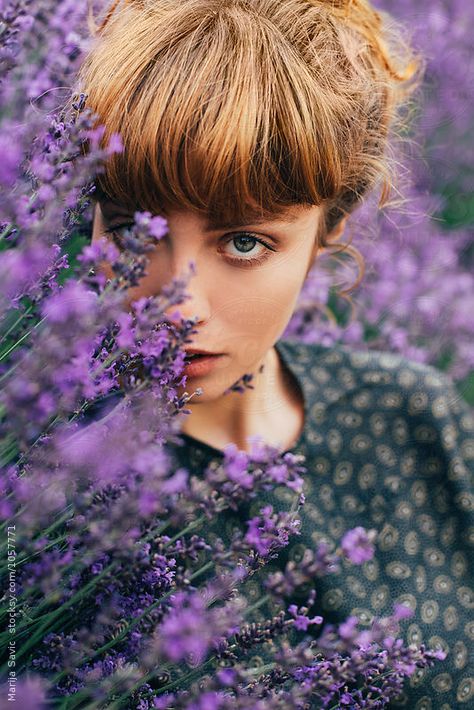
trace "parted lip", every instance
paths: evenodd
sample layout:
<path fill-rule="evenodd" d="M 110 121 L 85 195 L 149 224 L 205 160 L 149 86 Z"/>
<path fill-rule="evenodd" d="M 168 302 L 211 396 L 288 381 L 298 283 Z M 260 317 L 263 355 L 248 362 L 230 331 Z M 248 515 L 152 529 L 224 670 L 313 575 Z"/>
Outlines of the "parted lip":
<path fill-rule="evenodd" d="M 220 355 L 223 353 L 219 353 L 207 351 L 200 349 L 194 348 L 190 348 L 185 350 L 187 356 L 194 354 L 199 354 L 212 356 L 210 355 Z"/>

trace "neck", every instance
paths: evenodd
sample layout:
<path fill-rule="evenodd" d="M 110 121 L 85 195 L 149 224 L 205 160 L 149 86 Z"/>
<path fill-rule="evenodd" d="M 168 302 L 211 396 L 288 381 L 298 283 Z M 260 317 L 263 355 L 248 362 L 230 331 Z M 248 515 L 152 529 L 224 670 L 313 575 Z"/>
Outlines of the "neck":
<path fill-rule="evenodd" d="M 190 402 L 186 405 L 192 414 L 186 416 L 182 428 L 183 432 L 215 447 L 221 449 L 229 442 L 233 442 L 240 448 L 248 451 L 250 447 L 246 438 L 251 435 L 261 435 L 266 442 L 271 443 L 272 431 L 279 442 L 278 434 L 284 421 L 287 404 L 285 377 L 277 352 L 273 346 L 252 370 L 254 376 L 251 382 L 253 389 L 245 389 L 243 393 L 231 392 L 213 401 L 194 404 Z"/>

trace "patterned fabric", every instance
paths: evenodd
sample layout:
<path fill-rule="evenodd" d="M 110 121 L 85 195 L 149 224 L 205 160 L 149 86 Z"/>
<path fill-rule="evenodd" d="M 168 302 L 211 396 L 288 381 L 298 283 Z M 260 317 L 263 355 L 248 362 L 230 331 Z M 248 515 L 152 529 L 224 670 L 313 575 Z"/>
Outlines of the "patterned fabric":
<path fill-rule="evenodd" d="M 376 558 L 357 567 L 345 562 L 341 574 L 315 580 L 317 599 L 311 613 L 321 613 L 327 621 L 341 621 L 350 615 L 357 615 L 363 628 L 373 617 L 391 614 L 395 601 L 410 606 L 416 614 L 401 624 L 405 641 L 444 649 L 449 655 L 431 669 L 421 670 L 405 682 L 405 691 L 389 708 L 405 707 L 414 710 L 446 710 L 474 706 L 474 675 L 472 667 L 474 595 L 470 575 L 474 534 L 472 477 L 474 472 L 474 414 L 446 375 L 433 367 L 417 363 L 397 355 L 376 351 L 362 351 L 339 345 L 328 347 L 281 339 L 276 345 L 280 358 L 302 388 L 305 407 L 305 426 L 292 452 L 305 455 L 307 469 L 301 533 L 272 566 L 283 565 L 287 559 L 300 560 L 304 548 L 324 539 L 335 547 L 346 530 L 359 525 L 379 531 Z M 171 445 L 179 463 L 195 474 L 222 457 L 222 452 L 183 433 L 183 446 Z M 261 496 L 238 515 L 230 511 L 216 529 L 208 532 L 229 539 L 233 529 L 269 502 L 277 509 L 288 509 L 288 492 L 277 489 Z M 245 595 L 250 609 L 263 593 L 256 574 L 245 586 Z M 252 655 L 251 664 L 259 667 L 271 660 L 271 645 L 267 644 Z M 255 610 L 255 619 L 270 617 L 273 609 L 263 606 Z"/>

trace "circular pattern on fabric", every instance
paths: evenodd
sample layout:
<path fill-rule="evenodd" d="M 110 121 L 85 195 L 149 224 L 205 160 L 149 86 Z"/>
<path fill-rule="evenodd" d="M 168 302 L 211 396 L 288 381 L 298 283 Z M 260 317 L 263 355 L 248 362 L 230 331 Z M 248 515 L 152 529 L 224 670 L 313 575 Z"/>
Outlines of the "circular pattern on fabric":
<path fill-rule="evenodd" d="M 467 562 L 466 557 L 464 553 L 460 551 L 457 551 L 453 553 L 451 561 L 451 569 L 453 576 L 460 577 L 465 575 L 467 571 Z"/>
<path fill-rule="evenodd" d="M 409 678 L 409 685 L 413 688 L 415 688 L 425 684 L 425 680 L 427 673 L 427 668 L 417 668 Z"/>
<path fill-rule="evenodd" d="M 453 456 L 448 466 L 447 473 L 449 480 L 456 481 L 460 481 L 464 479 L 468 479 L 469 473 L 462 459 L 458 458 L 460 457 Z"/>
<path fill-rule="evenodd" d="M 386 523 L 383 528 L 379 533 L 377 540 L 379 548 L 384 551 L 392 550 L 397 544 L 399 539 L 399 532 L 397 528 L 390 524 Z"/>
<path fill-rule="evenodd" d="M 406 637 L 409 644 L 413 644 L 420 645 L 423 641 L 423 635 L 421 630 L 418 624 L 413 623 L 408 626 Z"/>
<path fill-rule="evenodd" d="M 457 688 L 456 694 L 456 698 L 459 703 L 467 703 L 471 701 L 474 697 L 474 678 L 469 677 L 461 680 Z"/>
<path fill-rule="evenodd" d="M 367 595 L 366 589 L 364 585 L 360 579 L 352 575 L 348 575 L 346 579 L 346 583 L 350 591 L 356 596 L 361 599 L 364 599 Z"/>
<path fill-rule="evenodd" d="M 458 507 L 467 512 L 472 512 L 474 509 L 474 494 L 470 491 L 464 491 L 460 493 L 455 497 L 455 502 Z"/>
<path fill-rule="evenodd" d="M 342 536 L 346 529 L 346 522 L 342 516 L 334 516 L 329 522 L 329 530 L 333 538 L 338 539 Z"/>
<path fill-rule="evenodd" d="M 317 367 L 316 366 L 311 368 L 310 373 L 313 380 L 321 384 L 325 384 L 331 380 L 331 374 L 325 368 Z"/>
<path fill-rule="evenodd" d="M 409 433 L 409 429 L 406 420 L 399 417 L 396 417 L 393 421 L 391 431 L 394 441 L 398 446 L 402 446 L 406 444 L 408 440 Z"/>
<path fill-rule="evenodd" d="M 449 605 L 444 609 L 443 616 L 443 622 L 444 626 L 447 631 L 452 631 L 457 628 L 459 622 L 458 618 L 458 614 L 456 609 L 453 605 Z"/>
<path fill-rule="evenodd" d="M 428 548 L 424 550 L 423 556 L 425 561 L 429 566 L 436 567 L 445 566 L 445 555 L 439 549 L 435 548 Z"/>
<path fill-rule="evenodd" d="M 256 669 L 262 667 L 265 663 L 264 659 L 260 656 L 258 655 L 254 655 L 249 659 L 248 663 L 248 667 L 252 669 Z"/>
<path fill-rule="evenodd" d="M 369 560 L 362 565 L 362 569 L 363 573 L 369 581 L 376 581 L 379 575 L 379 564 L 376 558 L 372 558 L 374 559 Z"/>
<path fill-rule="evenodd" d="M 319 509 L 313 502 L 307 500 L 305 503 L 305 514 L 311 522 L 320 525 L 324 523 L 324 518 Z"/>
<path fill-rule="evenodd" d="M 417 441 L 423 444 L 433 444 L 438 440 L 438 435 L 435 429 L 428 425 L 424 424 L 419 426 L 415 427 L 414 432 L 414 436 Z"/>
<path fill-rule="evenodd" d="M 352 438 L 349 445 L 352 452 L 358 454 L 364 453 L 368 451 L 372 447 L 372 443 L 371 438 L 365 435 L 361 434 Z"/>
<path fill-rule="evenodd" d="M 417 460 L 416 453 L 412 450 L 402 454 L 400 458 L 400 471 L 403 476 L 407 477 L 411 477 L 414 473 L 416 468 Z"/>
<path fill-rule="evenodd" d="M 437 527 L 436 523 L 434 519 L 431 515 L 424 513 L 417 515 L 417 522 L 420 529 L 424 534 L 431 537 L 435 536 L 437 531 Z M 424 501 L 426 501 L 426 486 L 423 482 L 422 490 L 423 492 L 422 496 Z M 419 501 L 418 505 L 422 505 L 423 503 Z"/>
<path fill-rule="evenodd" d="M 355 525 L 377 528 L 376 558 L 355 567 L 343 561 L 341 575 L 328 575 L 314 580 L 318 604 L 332 622 L 343 621 L 352 612 L 368 626 L 373 616 L 391 614 L 395 602 L 414 609 L 414 617 L 400 624 L 400 635 L 406 643 L 444 649 L 449 655 L 445 662 L 437 661 L 431 669 L 417 669 L 398 698 L 391 701 L 394 707 L 445 710 L 472 704 L 472 678 L 464 676 L 469 662 L 470 639 L 474 638 L 472 615 L 474 596 L 468 580 L 468 543 L 474 543 L 473 498 L 470 488 L 470 464 L 474 459 L 474 422 L 444 377 L 423 363 L 413 364 L 405 358 L 391 353 L 355 352 L 349 347 L 286 343 L 282 353 L 295 372 L 305 396 L 308 417 L 298 453 L 304 454 L 306 501 L 301 510 L 301 535 L 292 537 L 282 556 L 273 561 L 275 570 L 281 569 L 281 558 L 293 561 L 298 568 L 305 546 L 313 549 L 324 539 L 332 552 L 339 546 L 341 535 Z M 272 490 L 258 495 L 253 502 L 257 510 L 270 503 L 276 510 L 288 509 L 289 498 Z M 217 528 L 223 539 L 245 521 L 238 513 Z M 257 579 L 266 577 L 257 573 L 249 586 L 241 587 L 249 607 L 257 601 Z M 207 457 L 212 458 L 212 448 L 188 456 L 202 477 Z M 252 619 L 268 619 L 269 603 L 252 613 Z M 262 644 L 256 656 L 270 663 Z M 312 588 L 311 581 L 305 585 L 305 595 Z"/>
<path fill-rule="evenodd" d="M 397 504 L 395 510 L 395 514 L 397 518 L 404 520 L 409 520 L 413 515 L 413 507 L 408 501 L 404 500 Z"/>
<path fill-rule="evenodd" d="M 457 433 L 455 428 L 452 424 L 448 424 L 441 429 L 441 437 L 444 448 L 449 451 L 455 447 L 457 438 Z"/>
<path fill-rule="evenodd" d="M 474 609 L 474 591 L 469 587 L 465 586 L 461 586 L 456 590 L 456 594 L 459 601 L 461 605 L 468 609 Z"/>
<path fill-rule="evenodd" d="M 451 578 L 445 575 L 439 575 L 435 577 L 433 583 L 433 587 L 435 591 L 439 594 L 450 594 L 453 588 L 453 584 Z"/>
<path fill-rule="evenodd" d="M 428 639 L 427 644 L 428 648 L 433 650 L 440 649 L 447 654 L 450 652 L 449 644 L 447 642 L 444 638 L 438 635 L 433 635 Z"/>
<path fill-rule="evenodd" d="M 328 431 L 327 438 L 327 442 L 330 450 L 332 454 L 337 455 L 340 453 L 342 446 L 343 439 L 341 434 L 337 429 L 332 429 Z"/>
<path fill-rule="evenodd" d="M 333 490 L 331 486 L 327 484 L 321 486 L 319 492 L 319 499 L 326 511 L 333 511 L 335 507 L 334 494 Z"/>
<path fill-rule="evenodd" d="M 427 411 L 429 401 L 428 394 L 423 391 L 419 391 L 412 394 L 408 397 L 408 404 L 407 408 L 408 412 L 411 416 L 415 416 L 419 414 Z"/>
<path fill-rule="evenodd" d="M 391 384 L 393 378 L 390 372 L 382 372 L 379 370 L 369 370 L 362 374 L 362 381 L 368 384 L 373 385 L 379 385 L 383 384 L 387 385 Z"/>
<path fill-rule="evenodd" d="M 349 355 L 349 361 L 351 365 L 355 368 L 360 369 L 366 366 L 370 363 L 371 356 L 370 352 L 358 351 L 356 352 L 351 352 Z"/>
<path fill-rule="evenodd" d="M 450 548 L 455 540 L 456 526 L 456 522 L 455 518 L 451 518 L 441 527 L 440 532 L 440 541 L 443 546 Z"/>
<path fill-rule="evenodd" d="M 325 475 L 330 471 L 330 463 L 328 459 L 324 457 L 319 457 L 314 460 L 312 468 L 313 471 L 320 476 Z"/>
<path fill-rule="evenodd" d="M 393 578 L 399 580 L 406 579 L 412 575 L 412 571 L 408 564 L 401 561 L 394 561 L 387 564 L 385 568 L 388 575 Z"/>
<path fill-rule="evenodd" d="M 351 462 L 347 461 L 343 461 L 338 463 L 334 471 L 333 476 L 334 484 L 340 486 L 347 485 L 351 478 L 353 473 L 353 466 Z"/>
<path fill-rule="evenodd" d="M 430 477 L 435 477 L 442 472 L 443 468 L 441 460 L 437 457 L 428 458 L 424 461 L 423 461 L 420 469 L 423 474 Z"/>
<path fill-rule="evenodd" d="M 371 625 L 374 618 L 374 613 L 370 610 L 366 608 L 355 607 L 350 611 L 350 615 L 358 616 L 357 617 L 361 626 L 367 626 Z"/>
<path fill-rule="evenodd" d="M 427 499 L 427 485 L 425 481 L 417 480 L 412 485 L 410 491 L 410 499 L 414 502 L 417 507 L 425 506 Z"/>
<path fill-rule="evenodd" d="M 329 611 L 338 609 L 342 605 L 344 597 L 342 590 L 339 588 L 334 588 L 329 590 L 323 595 L 322 600 L 322 604 L 323 608 Z"/>
<path fill-rule="evenodd" d="M 387 426 L 386 418 L 380 413 L 375 413 L 369 417 L 369 425 L 372 432 L 374 436 L 379 437 L 383 435 L 386 430 Z"/>
<path fill-rule="evenodd" d="M 465 667 L 468 661 L 468 650 L 465 643 L 461 640 L 457 640 L 453 647 L 453 661 L 456 668 L 461 669 Z"/>
<path fill-rule="evenodd" d="M 387 604 L 389 600 L 390 596 L 390 588 L 386 585 L 382 585 L 373 591 L 370 598 L 372 607 L 378 611 L 384 608 Z"/>
<path fill-rule="evenodd" d="M 396 391 L 392 391 L 384 393 L 380 396 L 376 404 L 383 409 L 387 409 L 389 410 L 394 409 L 398 409 L 402 405 L 403 399 L 400 393 Z"/>
<path fill-rule="evenodd" d="M 414 612 L 417 608 L 418 602 L 414 594 L 408 593 L 403 593 L 395 599 L 396 603 L 406 606 L 410 607 Z"/>
<path fill-rule="evenodd" d="M 299 563 L 302 561 L 306 547 L 306 546 L 300 543 L 294 543 L 289 551 L 288 558 L 294 562 Z"/>
<path fill-rule="evenodd" d="M 411 556 L 417 555 L 420 548 L 420 544 L 418 535 L 416 531 L 412 530 L 405 535 L 404 544 L 404 548 L 407 554 Z"/>
<path fill-rule="evenodd" d="M 474 640 L 474 621 L 470 621 L 466 623 L 464 628 L 466 636 L 471 640 Z"/>
<path fill-rule="evenodd" d="M 460 448 L 464 458 L 466 461 L 470 461 L 474 460 L 474 438 L 465 440 L 462 444 Z"/>
<path fill-rule="evenodd" d="M 431 411 L 434 417 L 438 419 L 447 416 L 449 412 L 448 400 L 444 395 L 440 395 L 433 400 L 431 407 Z"/>
<path fill-rule="evenodd" d="M 354 374 L 350 369 L 345 367 L 341 367 L 338 371 L 337 376 L 338 381 L 346 388 L 350 389 L 356 386 L 356 380 Z"/>
<path fill-rule="evenodd" d="M 310 431 L 306 433 L 307 440 L 309 444 L 311 444 L 315 446 L 320 446 L 324 441 L 324 437 L 317 431 Z"/>
<path fill-rule="evenodd" d="M 360 470 L 357 478 L 359 487 L 362 490 L 367 490 L 374 487 L 376 483 L 377 477 L 377 470 L 374 465 L 369 463 L 364 465 Z"/>
<path fill-rule="evenodd" d="M 361 415 L 352 411 L 345 411 L 339 412 L 336 416 L 336 420 L 340 425 L 345 427 L 351 429 L 359 428 L 364 420 Z"/>
<path fill-rule="evenodd" d="M 378 460 L 385 466 L 391 467 L 396 465 L 397 459 L 394 452 L 392 448 L 384 444 L 375 446 L 375 450 Z"/>
<path fill-rule="evenodd" d="M 433 678 L 431 682 L 434 689 L 439 693 L 445 693 L 449 691 L 452 687 L 453 682 L 452 679 L 451 674 L 447 673 L 440 673 Z"/>
<path fill-rule="evenodd" d="M 427 624 L 431 624 L 437 619 L 439 612 L 439 604 L 434 600 L 430 599 L 423 602 L 421 606 L 421 617 L 423 621 Z"/>
<path fill-rule="evenodd" d="M 344 511 L 349 514 L 362 513 L 366 508 L 365 504 L 359 499 L 352 495 L 347 495 L 342 498 L 342 503 Z"/>
<path fill-rule="evenodd" d="M 400 386 L 405 389 L 410 389 L 417 383 L 418 377 L 414 371 L 410 369 L 403 368 L 398 371 L 397 377 L 397 381 Z"/>
<path fill-rule="evenodd" d="M 369 409 L 372 405 L 373 399 L 371 395 L 368 391 L 362 391 L 354 394 L 351 400 L 353 406 L 358 410 L 365 410 Z"/>
<path fill-rule="evenodd" d="M 311 419 L 313 419 L 315 423 L 320 425 L 324 423 L 326 419 L 326 404 L 323 402 L 317 402 L 311 406 L 310 413 Z"/>
<path fill-rule="evenodd" d="M 464 542 L 471 547 L 474 547 L 474 525 L 467 527 L 462 535 Z"/>

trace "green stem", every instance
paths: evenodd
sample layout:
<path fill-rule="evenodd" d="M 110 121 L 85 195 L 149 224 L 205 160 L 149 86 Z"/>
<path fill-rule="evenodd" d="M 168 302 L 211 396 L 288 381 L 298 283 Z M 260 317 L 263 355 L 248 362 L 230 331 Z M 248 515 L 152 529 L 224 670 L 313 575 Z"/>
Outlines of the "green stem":
<path fill-rule="evenodd" d="M 1 241 L 8 235 L 12 228 L 12 224 L 10 223 L 9 223 L 0 235 L 0 241 Z"/>
<path fill-rule="evenodd" d="M 86 663 L 91 661 L 115 645 L 120 641 L 148 614 L 154 609 L 168 599 L 175 590 L 171 590 L 162 596 L 151 605 L 146 608 L 139 616 L 133 618 L 133 620 L 115 637 L 98 649 L 91 655 L 82 660 L 81 663 Z M 204 573 L 214 565 L 213 561 L 209 561 L 189 577 L 189 581 L 193 581 Z M 61 671 L 58 675 L 54 676 L 51 681 L 56 684 L 69 673 L 66 671 Z"/>
<path fill-rule="evenodd" d="M 172 690 L 180 685 L 184 682 L 192 680 L 194 675 L 199 676 L 207 666 L 211 665 L 216 660 L 216 656 L 211 656 L 206 662 L 183 677 L 169 683 L 160 689 L 160 694 Z M 151 670 L 131 687 L 125 694 L 111 705 L 107 706 L 109 710 L 118 709 L 121 705 L 133 691 L 145 683 L 156 674 L 156 670 Z M 86 659 L 86 662 L 94 659 L 97 655 L 110 647 L 114 643 L 126 635 L 135 625 L 135 619 L 112 643 L 110 642 L 97 651 L 93 657 Z M 245 610 L 244 617 L 248 616 L 254 611 L 264 604 L 269 599 L 269 595 L 265 595 Z M 190 581 L 208 569 L 214 563 L 210 562 L 190 576 Z M 171 593 L 171 591 L 157 602 L 147 609 L 137 620 L 138 620 L 158 604 L 163 602 Z M 52 683 L 56 683 L 68 673 L 63 671 L 62 673 L 52 679 Z M 168 669 L 168 665 L 160 668 L 159 672 L 162 673 Z M 86 696 L 87 690 L 82 691 L 81 699 Z M 84 710 L 92 709 L 93 707 L 89 703 Z M 276 663 L 268 664 L 269 669 L 274 667 Z M 237 648 L 237 643 L 230 648 Z M 260 673 L 262 669 L 258 669 Z"/>
<path fill-rule="evenodd" d="M 7 441 L 5 448 L 0 452 L 1 460 L 0 464 L 0 468 L 3 468 L 9 464 L 15 457 L 18 451 L 16 440 L 11 436 Z M 6 495 L 4 499 L 8 499 Z"/>
<path fill-rule="evenodd" d="M 26 339 L 30 336 L 33 331 L 45 320 L 46 320 L 46 316 L 37 322 L 33 328 L 26 333 L 17 341 L 4 352 L 0 356 L 0 362 L 3 360 L 14 350 Z"/>
<path fill-rule="evenodd" d="M 394 674 L 394 673 L 393 669 L 389 671 L 381 674 L 375 678 L 370 680 L 371 685 L 373 685 L 379 681 L 380 680 L 390 676 Z M 383 698 L 383 694 L 381 692 L 379 695 L 375 697 L 370 699 L 371 701 L 373 700 L 377 700 Z M 340 706 L 339 704 L 330 707 L 329 710 L 340 710 Z"/>
<path fill-rule="evenodd" d="M 216 656 L 211 656 L 208 660 L 195 669 L 178 679 L 160 688 L 160 694 L 174 689 L 184 683 L 190 683 L 195 679 L 199 678 L 202 673 L 216 661 Z M 156 675 L 156 671 L 152 670 L 146 674 L 143 678 L 138 681 L 127 691 L 126 695 L 121 697 L 119 700 L 114 702 L 109 708 L 109 710 L 119 710 L 123 702 L 131 693 Z M 87 710 L 92 710 L 92 706 L 88 706 Z"/>
<path fill-rule="evenodd" d="M 25 553 L 16 557 L 16 565 L 24 564 L 33 558 L 41 554 L 54 545 L 59 544 L 67 539 L 68 535 L 66 532 L 65 534 L 60 536 L 49 542 L 42 548 L 30 554 Z M 55 522 L 45 530 L 40 532 L 42 536 L 48 536 L 60 525 L 66 520 L 71 518 L 69 514 L 72 507 L 70 504 L 67 508 L 65 513 Z M 4 544 L 0 549 L 0 555 L 7 548 Z"/>
<path fill-rule="evenodd" d="M 33 309 L 32 304 L 26 308 L 24 312 L 19 315 L 15 321 L 2 336 L 0 340 L 0 343 L 2 343 L 6 340 L 9 335 L 17 326 L 22 320 L 30 314 Z"/>
<path fill-rule="evenodd" d="M 21 658 L 42 639 L 45 630 L 62 614 L 64 610 L 69 608 L 85 597 L 88 592 L 96 585 L 97 581 L 103 577 L 111 570 L 115 563 L 113 562 L 107 566 L 97 575 L 58 608 L 48 613 L 46 620 L 27 642 L 18 652 L 16 658 L 17 662 Z"/>
<path fill-rule="evenodd" d="M 49 432 L 49 431 L 57 421 L 65 418 L 56 415 L 41 434 L 37 438 L 22 455 L 16 465 L 20 465 L 40 439 L 42 437 Z M 68 421 L 68 425 L 75 421 L 79 415 L 94 403 L 88 400 L 81 405 L 81 406 L 78 410 L 74 412 L 73 416 Z M 107 420 L 107 418 L 111 416 L 114 410 L 101 419 L 102 423 Z M 27 509 L 29 505 L 25 505 L 17 514 L 24 513 Z M 7 500 L 13 496 L 15 492 L 12 491 L 3 499 Z M 1 530 L 7 525 L 8 521 L 3 523 L 0 527 Z M 140 391 L 144 384 L 144 383 L 135 389 L 136 391 Z M 24 471 L 20 476 L 24 475 Z M 53 481 L 51 485 L 55 485 Z"/>

